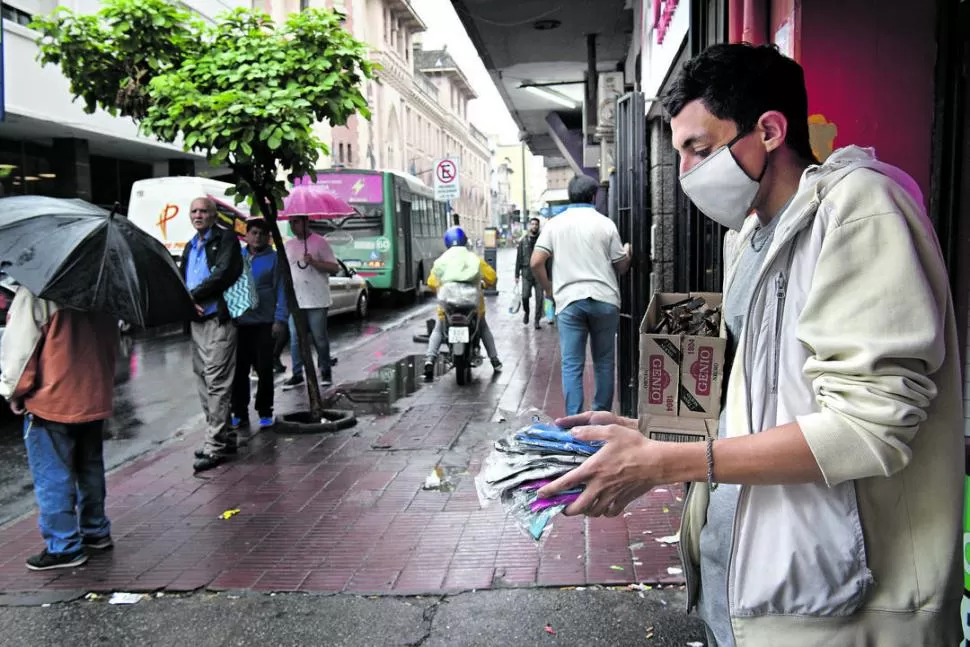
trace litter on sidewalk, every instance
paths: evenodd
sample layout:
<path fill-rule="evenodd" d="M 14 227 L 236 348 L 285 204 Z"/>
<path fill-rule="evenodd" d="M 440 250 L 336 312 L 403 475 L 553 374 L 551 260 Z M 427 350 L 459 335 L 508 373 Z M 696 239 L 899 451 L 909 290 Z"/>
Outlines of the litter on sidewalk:
<path fill-rule="evenodd" d="M 551 520 L 581 495 L 583 487 L 567 490 L 547 499 L 539 498 L 536 491 L 580 465 L 603 445 L 599 442 L 588 443 L 577 440 L 566 431 L 553 425 L 536 422 L 496 441 L 492 452 L 486 457 L 481 471 L 476 479 L 476 487 L 482 507 L 499 499 L 521 528 L 534 540 L 539 541 L 550 527 Z"/>
<path fill-rule="evenodd" d="M 114 605 L 129 605 L 136 604 L 145 598 L 144 594 L 121 592 L 115 592 L 109 600 L 109 604 Z"/>

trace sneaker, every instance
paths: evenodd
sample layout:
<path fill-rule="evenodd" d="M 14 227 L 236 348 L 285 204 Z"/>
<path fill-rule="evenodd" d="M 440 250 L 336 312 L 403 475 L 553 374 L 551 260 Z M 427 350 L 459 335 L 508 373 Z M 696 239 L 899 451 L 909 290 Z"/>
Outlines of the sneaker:
<path fill-rule="evenodd" d="M 249 376 L 250 381 L 254 382 L 258 382 L 258 375 L 255 370 L 256 369 L 252 369 Z"/>
<path fill-rule="evenodd" d="M 424 367 L 424 377 L 426 381 L 433 381 L 434 376 L 435 362 L 432 360 L 426 360 Z"/>
<path fill-rule="evenodd" d="M 97 550 L 108 550 L 113 548 L 113 541 L 110 534 L 99 537 L 88 536 L 82 537 L 82 544 L 85 548 Z"/>
<path fill-rule="evenodd" d="M 501 361 L 497 358 L 491 358 L 491 362 L 494 372 L 501 372 L 503 368 Z"/>
<path fill-rule="evenodd" d="M 279 374 L 285 373 L 286 368 L 279 359 L 274 361 L 274 373 Z"/>
<path fill-rule="evenodd" d="M 29 570 L 38 571 L 66 568 L 74 568 L 83 565 L 88 559 L 87 555 L 82 549 L 73 553 L 62 553 L 58 554 L 50 553 L 45 549 L 40 554 L 30 557 L 26 561 L 26 566 Z"/>
<path fill-rule="evenodd" d="M 541 323 L 537 321 L 537 322 L 534 323 L 534 329 L 536 330 L 540 330 L 541 328 Z"/>
<path fill-rule="evenodd" d="M 294 375 L 290 377 L 290 378 L 283 382 L 283 389 L 288 390 L 296 388 L 304 384 L 304 375 Z"/>
<path fill-rule="evenodd" d="M 265 429 L 273 426 L 275 421 L 272 415 L 267 417 L 260 417 L 258 423 L 260 429 Z"/>
<path fill-rule="evenodd" d="M 247 427 L 251 424 L 248 418 L 242 418 L 235 416 L 231 416 L 230 426 L 234 429 L 238 429 L 244 426 Z"/>
<path fill-rule="evenodd" d="M 523 325 L 528 325 L 530 317 L 529 315 L 529 311 L 527 309 L 525 312 L 524 310 L 523 321 Z"/>
<path fill-rule="evenodd" d="M 320 382 L 321 386 L 328 387 L 332 386 L 333 383 L 331 375 L 321 375 L 321 379 Z"/>

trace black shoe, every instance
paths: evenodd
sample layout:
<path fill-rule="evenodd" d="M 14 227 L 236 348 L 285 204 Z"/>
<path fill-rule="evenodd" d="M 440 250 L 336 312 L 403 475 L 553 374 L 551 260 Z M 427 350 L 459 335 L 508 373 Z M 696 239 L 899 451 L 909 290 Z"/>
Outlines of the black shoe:
<path fill-rule="evenodd" d="M 321 386 L 326 387 L 330 387 L 333 383 L 331 374 L 322 374 L 320 382 Z"/>
<path fill-rule="evenodd" d="M 304 375 L 295 375 L 284 381 L 282 386 L 284 390 L 290 390 L 298 387 L 304 384 Z"/>
<path fill-rule="evenodd" d="M 523 325 L 528 325 L 530 318 L 529 314 L 530 315 L 529 311 L 526 309 L 524 310 L 523 319 Z"/>
<path fill-rule="evenodd" d="M 491 358 L 491 362 L 494 372 L 501 372 L 503 368 L 503 364 L 501 362 L 498 358 Z"/>
<path fill-rule="evenodd" d="M 424 365 L 424 377 L 426 381 L 433 381 L 434 377 L 435 362 L 431 360 L 427 360 Z"/>
<path fill-rule="evenodd" d="M 99 537 L 88 536 L 82 537 L 82 544 L 84 548 L 102 551 L 112 549 L 113 547 L 113 541 L 110 534 Z"/>
<path fill-rule="evenodd" d="M 228 461 L 228 456 L 222 453 L 218 454 L 204 454 L 195 461 L 193 465 L 193 470 L 196 473 L 212 469 Z"/>
<path fill-rule="evenodd" d="M 225 445 L 223 449 L 218 452 L 218 454 L 227 457 L 235 455 L 238 453 L 238 448 L 239 444 L 238 439 Z M 194 455 L 197 458 L 202 458 L 208 455 L 202 448 L 195 450 Z"/>
<path fill-rule="evenodd" d="M 537 330 L 541 329 L 541 323 L 538 321 L 537 320 L 534 324 L 534 329 Z"/>
<path fill-rule="evenodd" d="M 29 570 L 40 571 L 65 568 L 74 568 L 83 565 L 88 559 L 87 555 L 82 549 L 73 553 L 64 553 L 56 554 L 50 553 L 45 549 L 40 554 L 30 557 L 26 561 L 26 566 Z"/>
<path fill-rule="evenodd" d="M 285 373 L 286 368 L 279 359 L 274 361 L 274 365 L 273 369 L 274 373 L 279 374 Z"/>

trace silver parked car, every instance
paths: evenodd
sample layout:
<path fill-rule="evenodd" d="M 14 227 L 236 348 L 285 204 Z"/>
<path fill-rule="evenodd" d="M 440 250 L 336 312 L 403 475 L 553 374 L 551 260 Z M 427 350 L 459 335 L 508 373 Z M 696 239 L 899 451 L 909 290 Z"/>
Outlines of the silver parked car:
<path fill-rule="evenodd" d="M 327 316 L 354 312 L 360 318 L 366 318 L 369 310 L 369 290 L 366 280 L 359 276 L 353 268 L 348 268 L 342 261 L 338 260 L 341 268 L 340 272 L 330 277 L 330 287 L 332 303 Z"/>

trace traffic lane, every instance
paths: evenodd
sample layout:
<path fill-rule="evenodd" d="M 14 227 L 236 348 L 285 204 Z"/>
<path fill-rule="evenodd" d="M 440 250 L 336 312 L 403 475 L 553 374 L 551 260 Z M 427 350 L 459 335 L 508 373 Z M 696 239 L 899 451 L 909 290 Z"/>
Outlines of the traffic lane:
<path fill-rule="evenodd" d="M 196 384 L 192 371 L 192 350 L 189 338 L 180 334 L 159 337 L 141 337 L 123 336 L 116 371 L 114 406 L 114 416 L 106 425 L 104 450 L 105 464 L 108 470 L 114 469 L 172 439 L 184 428 L 201 424 L 201 413 Z M 0 524 L 32 511 L 34 503 L 31 480 L 23 439 L 23 420 L 10 414 L 5 403 L 0 402 L 4 412 L 0 419 Z M 329 319 L 332 353 L 350 352 L 385 330 L 401 325 L 430 307 L 425 302 L 405 308 L 375 307 L 367 320 L 359 321 L 352 315 L 340 315 Z M 283 362 L 289 364 L 289 353 L 284 351 Z"/>

